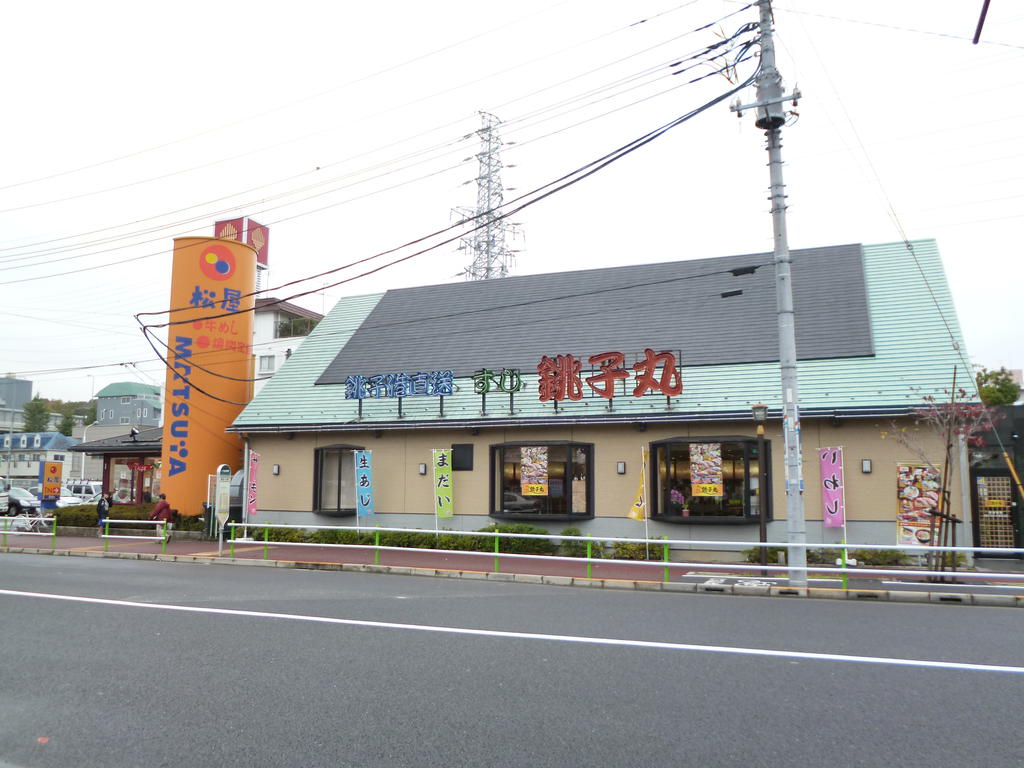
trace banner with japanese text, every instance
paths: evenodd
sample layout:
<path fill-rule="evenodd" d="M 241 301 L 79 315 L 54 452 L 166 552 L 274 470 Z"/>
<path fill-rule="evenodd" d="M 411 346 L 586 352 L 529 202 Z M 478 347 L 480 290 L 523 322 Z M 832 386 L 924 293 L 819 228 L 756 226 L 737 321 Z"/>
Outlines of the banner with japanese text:
<path fill-rule="evenodd" d="M 450 449 L 433 449 L 434 482 L 434 510 L 437 517 L 448 518 L 454 516 L 453 499 L 453 487 Z"/>
<path fill-rule="evenodd" d="M 830 448 L 819 448 L 819 459 L 821 482 L 822 512 L 823 526 L 828 527 L 843 527 L 845 523 L 845 494 L 843 464 L 843 447 Z"/>
<path fill-rule="evenodd" d="M 638 521 L 643 521 L 647 518 L 646 489 L 647 466 L 649 451 L 647 448 L 643 448 L 641 454 L 641 468 L 638 488 L 632 504 L 627 516 L 631 519 Z"/>
<path fill-rule="evenodd" d="M 522 446 L 521 451 L 520 476 L 521 487 L 523 496 L 546 496 L 549 492 L 548 488 L 549 484 L 548 453 L 546 446 Z"/>
<path fill-rule="evenodd" d="M 939 470 L 933 467 L 925 466 L 899 465 L 897 469 L 897 491 L 898 501 L 897 530 L 897 544 L 902 545 L 931 545 L 933 512 L 937 510 L 941 483 Z"/>
<path fill-rule="evenodd" d="M 721 443 L 691 443 L 690 449 L 691 495 L 703 497 L 720 497 L 724 495 L 724 485 L 723 481 L 721 447 Z"/>
<path fill-rule="evenodd" d="M 252 517 L 256 515 L 257 507 L 257 499 L 258 473 L 260 461 L 260 454 L 250 450 L 249 456 L 248 469 L 248 484 L 246 506 L 246 510 L 247 516 Z"/>
<path fill-rule="evenodd" d="M 355 477 L 355 483 L 357 502 L 357 517 L 375 515 L 374 507 L 372 461 L 372 451 L 366 450 L 354 451 Z"/>

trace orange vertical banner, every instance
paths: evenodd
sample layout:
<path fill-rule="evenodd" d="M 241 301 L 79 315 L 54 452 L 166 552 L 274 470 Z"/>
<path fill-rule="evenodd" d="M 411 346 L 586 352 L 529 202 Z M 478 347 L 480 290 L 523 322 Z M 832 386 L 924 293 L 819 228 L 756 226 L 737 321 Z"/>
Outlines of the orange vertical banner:
<path fill-rule="evenodd" d="M 251 352 L 254 297 L 250 295 L 255 289 L 256 255 L 254 248 L 235 240 L 188 237 L 175 239 L 171 282 L 169 327 L 162 454 L 163 459 L 161 489 L 167 496 L 169 503 L 183 515 L 200 515 L 207 494 L 208 478 L 223 463 L 238 471 L 242 466 L 243 444 L 240 438 L 225 431 L 251 397 Z"/>

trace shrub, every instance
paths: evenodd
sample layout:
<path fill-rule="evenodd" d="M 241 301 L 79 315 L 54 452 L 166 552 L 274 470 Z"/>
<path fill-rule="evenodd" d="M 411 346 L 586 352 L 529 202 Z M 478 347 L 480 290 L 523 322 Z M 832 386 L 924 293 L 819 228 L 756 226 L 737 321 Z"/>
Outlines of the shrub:
<path fill-rule="evenodd" d="M 664 554 L 662 545 L 654 544 L 647 544 L 636 542 L 620 542 L 614 542 L 613 559 L 630 560 L 663 560 Z"/>
<path fill-rule="evenodd" d="M 543 539 L 517 538 L 501 538 L 499 546 L 501 552 L 515 554 L 553 554 L 557 548 L 551 540 Z M 548 530 L 527 524 L 501 525 L 492 525 L 478 530 L 483 533 L 511 533 L 548 535 Z M 493 548 L 493 538 L 488 536 L 489 548 Z"/>
<path fill-rule="evenodd" d="M 307 536 L 307 532 L 299 529 L 254 528 L 251 534 L 252 538 L 262 541 L 262 540 L 282 542 L 304 543 L 308 540 Z"/>
<path fill-rule="evenodd" d="M 433 544 L 433 548 L 458 551 L 493 551 L 493 539 L 489 537 L 479 536 L 469 536 L 450 534 L 441 534 Z"/>
<path fill-rule="evenodd" d="M 175 530 L 184 531 L 201 531 L 205 530 L 205 521 L 198 516 L 192 515 L 187 516 L 178 516 L 174 523 Z"/>
<path fill-rule="evenodd" d="M 906 556 L 898 550 L 854 550 L 849 553 L 849 557 L 855 558 L 859 564 L 863 565 L 878 566 L 898 566 L 906 563 Z"/>
<path fill-rule="evenodd" d="M 380 545 L 390 547 L 417 548 L 434 548 L 437 535 L 430 533 L 400 532 L 386 531 L 380 534 Z"/>

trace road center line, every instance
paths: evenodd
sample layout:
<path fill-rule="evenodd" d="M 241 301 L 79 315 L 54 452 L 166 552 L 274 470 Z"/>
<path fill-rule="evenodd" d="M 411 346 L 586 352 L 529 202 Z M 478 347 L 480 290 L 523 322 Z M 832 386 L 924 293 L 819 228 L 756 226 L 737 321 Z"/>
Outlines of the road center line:
<path fill-rule="evenodd" d="M 937 661 L 914 659 L 806 652 L 623 639 L 451 627 L 267 612 L 154 603 L 0 589 L 0 595 L 81 603 L 204 614 L 273 619 L 383 629 L 391 629 L 471 636 L 563 642 L 596 645 L 714 653 L 794 659 L 859 663 L 997 673 L 1024 674 L 1024 667 Z"/>

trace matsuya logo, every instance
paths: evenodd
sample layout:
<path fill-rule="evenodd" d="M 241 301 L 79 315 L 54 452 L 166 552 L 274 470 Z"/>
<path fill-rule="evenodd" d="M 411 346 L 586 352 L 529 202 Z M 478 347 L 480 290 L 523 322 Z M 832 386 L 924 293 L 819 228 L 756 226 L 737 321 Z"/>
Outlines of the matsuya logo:
<path fill-rule="evenodd" d="M 210 244 L 204 249 L 200 258 L 200 269 L 204 276 L 217 281 L 222 281 L 231 277 L 234 273 L 236 264 L 234 254 L 225 246 L 218 244 Z"/>

